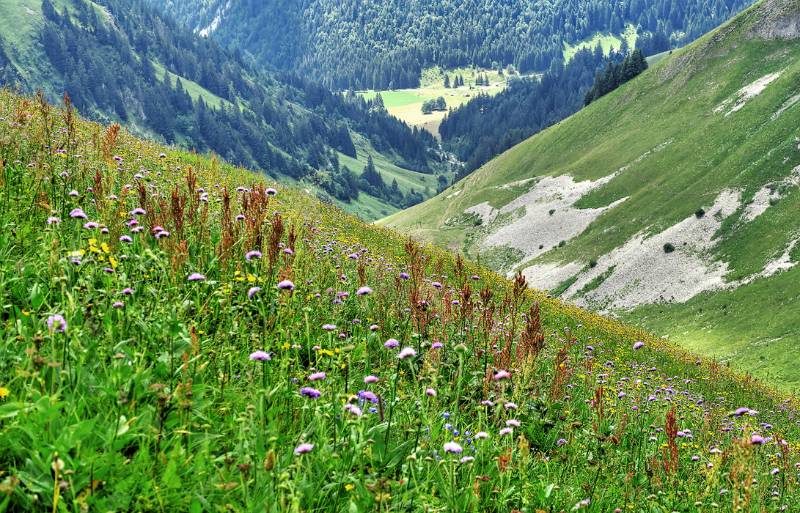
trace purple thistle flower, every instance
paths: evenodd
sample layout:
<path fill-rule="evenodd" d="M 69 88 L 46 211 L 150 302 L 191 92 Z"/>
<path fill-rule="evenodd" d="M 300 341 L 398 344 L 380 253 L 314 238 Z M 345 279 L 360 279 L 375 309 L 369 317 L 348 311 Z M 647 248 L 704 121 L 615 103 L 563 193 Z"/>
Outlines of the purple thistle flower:
<path fill-rule="evenodd" d="M 348 412 L 357 417 L 361 416 L 363 412 L 362 411 L 359 407 L 353 404 L 347 404 L 344 406 L 344 410 Z"/>
<path fill-rule="evenodd" d="M 187 280 L 192 282 L 196 282 L 203 281 L 207 278 L 205 276 L 199 273 L 193 273 L 188 276 Z"/>
<path fill-rule="evenodd" d="M 556 445 L 559 447 L 566 445 L 568 443 L 566 439 L 562 438 L 561 438 L 557 440 Z"/>
<path fill-rule="evenodd" d="M 247 293 L 248 299 L 252 299 L 257 293 L 261 291 L 261 287 L 255 286 L 249 289 Z"/>
<path fill-rule="evenodd" d="M 266 194 L 270 196 L 273 196 L 277 194 L 277 190 L 273 188 L 267 188 L 265 191 Z"/>
<path fill-rule="evenodd" d="M 294 454 L 297 456 L 302 455 L 308 453 L 312 451 L 314 447 L 314 445 L 309 443 L 303 443 L 299 445 L 294 449 Z"/>
<path fill-rule="evenodd" d="M 431 345 L 431 349 L 439 349 L 443 347 L 443 344 L 440 342 L 435 342 Z"/>
<path fill-rule="evenodd" d="M 83 225 L 84 228 L 88 230 L 92 229 L 96 229 L 99 228 L 99 224 L 98 223 L 93 221 L 89 221 Z"/>
<path fill-rule="evenodd" d="M 511 375 L 508 371 L 504 370 L 499 370 L 492 378 L 496 381 L 507 379 L 511 377 Z"/>
<path fill-rule="evenodd" d="M 113 308 L 120 309 L 124 307 L 124 303 L 121 301 L 117 301 L 112 304 L 112 306 Z"/>
<path fill-rule="evenodd" d="M 427 388 L 425 392 L 425 395 L 429 397 L 436 397 L 437 395 L 437 393 L 435 389 L 431 388 Z"/>
<path fill-rule="evenodd" d="M 398 348 L 400 344 L 399 341 L 393 338 L 390 338 L 384 343 L 384 347 L 388 349 L 393 349 Z"/>
<path fill-rule="evenodd" d="M 47 225 L 56 225 L 61 223 L 61 219 L 57 217 L 53 216 L 50 217 L 49 216 L 46 222 Z"/>
<path fill-rule="evenodd" d="M 325 372 L 316 372 L 308 376 L 308 380 L 311 381 L 323 380 L 327 377 Z"/>
<path fill-rule="evenodd" d="M 464 464 L 467 463 L 474 461 L 474 457 L 470 456 L 465 456 L 460 459 L 460 463 Z"/>
<path fill-rule="evenodd" d="M 133 241 L 133 240 L 130 236 L 126 235 L 123 235 L 119 237 L 119 241 L 123 243 L 132 243 Z"/>
<path fill-rule="evenodd" d="M 411 347 L 405 347 L 399 352 L 398 357 L 398 359 L 402 360 L 415 357 L 417 354 L 415 350 Z"/>
<path fill-rule="evenodd" d="M 640 341 L 636 341 L 632 346 L 633 350 L 638 350 L 645 346 L 644 342 Z"/>
<path fill-rule="evenodd" d="M 410 275 L 409 274 L 405 272 L 401 272 L 399 275 L 400 278 L 404 280 L 406 280 L 410 279 Z"/>
<path fill-rule="evenodd" d="M 753 445 L 762 445 L 766 443 L 766 439 L 762 436 L 757 434 L 753 434 L 751 438 L 750 443 Z"/>
<path fill-rule="evenodd" d="M 142 208 L 139 207 L 135 208 L 130 212 L 131 217 L 132 216 L 141 215 L 146 215 L 146 211 Z"/>
<path fill-rule="evenodd" d="M 68 325 L 66 321 L 63 316 L 59 314 L 55 314 L 48 317 L 47 322 L 48 329 L 53 333 L 65 333 L 67 329 Z"/>
<path fill-rule="evenodd" d="M 506 421 L 506 425 L 512 427 L 518 427 L 521 425 L 520 424 L 519 420 L 515 419 L 509 419 L 507 420 Z"/>
<path fill-rule="evenodd" d="M 321 392 L 315 388 L 307 387 L 303 387 L 300 391 L 300 395 L 306 397 L 313 399 L 317 399 L 321 396 Z"/>
<path fill-rule="evenodd" d="M 509 427 L 505 427 L 505 428 L 500 429 L 499 434 L 501 436 L 505 436 L 510 434 L 513 433 L 513 428 Z"/>
<path fill-rule="evenodd" d="M 489 434 L 488 433 L 483 431 L 480 431 L 476 433 L 474 438 L 479 440 L 483 439 L 487 439 L 489 438 Z"/>
<path fill-rule="evenodd" d="M 268 353 L 262 350 L 256 350 L 248 356 L 251 361 L 270 361 L 271 357 Z"/>
<path fill-rule="evenodd" d="M 442 284 L 440 282 L 436 281 L 435 281 L 430 284 L 435 288 L 440 289 L 442 288 Z"/>
<path fill-rule="evenodd" d="M 336 326 L 333 324 L 324 324 L 323 323 L 322 328 L 324 331 L 332 331 L 336 330 Z"/>
<path fill-rule="evenodd" d="M 366 286 L 362 286 L 357 290 L 356 294 L 359 296 L 363 296 L 371 294 L 373 291 L 370 287 Z"/>
<path fill-rule="evenodd" d="M 284 280 L 280 282 L 279 282 L 277 286 L 278 290 L 285 290 L 292 291 L 296 288 L 293 282 L 289 280 Z"/>
<path fill-rule="evenodd" d="M 379 381 L 379 377 L 372 375 L 367 375 L 369 376 L 365 376 L 363 380 L 365 384 L 369 384 L 376 383 Z"/>
<path fill-rule="evenodd" d="M 363 390 L 358 392 L 358 398 L 364 401 L 368 401 L 375 404 L 379 403 L 378 397 L 374 393 L 370 391 Z"/>
<path fill-rule="evenodd" d="M 740 417 L 746 414 L 747 415 L 753 416 L 753 415 L 757 414 L 757 412 L 746 407 L 740 407 L 735 410 L 732 414 L 732 415 L 736 417 Z"/>
<path fill-rule="evenodd" d="M 120 293 L 123 295 L 128 296 L 132 295 L 134 292 L 134 290 L 132 288 L 128 287 L 129 288 L 124 288 Z"/>
<path fill-rule="evenodd" d="M 248 262 L 254 259 L 261 259 L 263 254 L 259 251 L 257 250 L 253 250 L 246 253 L 245 258 Z"/>
<path fill-rule="evenodd" d="M 461 454 L 463 452 L 463 448 L 458 443 L 454 442 L 448 442 L 443 445 L 443 449 L 445 453 L 457 454 Z"/>

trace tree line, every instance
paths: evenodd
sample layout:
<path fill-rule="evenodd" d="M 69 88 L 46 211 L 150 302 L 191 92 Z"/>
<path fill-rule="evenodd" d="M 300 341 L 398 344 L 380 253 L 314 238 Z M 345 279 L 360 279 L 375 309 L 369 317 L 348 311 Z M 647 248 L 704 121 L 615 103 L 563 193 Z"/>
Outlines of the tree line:
<path fill-rule="evenodd" d="M 648 65 L 643 53 L 640 49 L 636 49 L 625 57 L 621 62 L 616 62 L 612 61 L 607 64 L 603 72 L 597 72 L 592 86 L 587 92 L 584 98 L 584 104 L 587 105 L 614 90 L 624 83 L 632 79 L 647 69 Z"/>
<path fill-rule="evenodd" d="M 209 0 L 200 4 L 194 0 L 147 0 L 172 13 L 194 29 L 207 29 L 220 13 L 225 12 L 210 35 L 230 47 L 249 52 L 260 62 L 282 69 L 295 69 L 305 76 L 315 77 L 331 89 L 385 89 L 418 87 L 422 69 L 436 65 L 449 69 L 472 65 L 496 69 L 492 64 L 512 65 L 522 73 L 547 70 L 553 61 L 562 58 L 564 42 L 574 44 L 600 32 L 622 33 L 629 24 L 635 26 L 644 38 L 646 55 L 684 44 L 718 25 L 750 4 L 751 0 L 566 0 L 546 3 L 535 0 L 439 0 L 435 2 L 412 2 L 408 0 L 304 0 L 264 2 L 260 0 Z"/>

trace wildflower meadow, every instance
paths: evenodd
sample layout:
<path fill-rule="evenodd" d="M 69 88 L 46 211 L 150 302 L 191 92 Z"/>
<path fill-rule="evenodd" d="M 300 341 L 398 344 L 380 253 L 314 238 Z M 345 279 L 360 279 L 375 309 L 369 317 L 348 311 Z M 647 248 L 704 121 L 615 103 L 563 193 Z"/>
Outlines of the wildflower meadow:
<path fill-rule="evenodd" d="M 136 139 L 114 125 L 106 127 L 80 120 L 68 100 L 61 106 L 1 92 L 0 111 L 0 511 L 103 512 L 343 511 L 552 512 L 800 512 L 797 402 L 715 362 L 692 356 L 649 334 L 556 301 L 528 288 L 523 277 L 509 281 L 448 253 L 362 222 L 301 192 L 223 162 Z"/>

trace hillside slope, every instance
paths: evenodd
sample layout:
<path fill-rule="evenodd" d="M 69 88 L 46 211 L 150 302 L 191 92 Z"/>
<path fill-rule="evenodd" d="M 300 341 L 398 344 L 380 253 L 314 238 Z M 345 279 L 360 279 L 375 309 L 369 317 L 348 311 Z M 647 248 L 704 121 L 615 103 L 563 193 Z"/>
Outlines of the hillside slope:
<path fill-rule="evenodd" d="M 504 272 L 522 271 L 533 286 L 548 290 L 581 304 L 638 322 L 704 354 L 718 356 L 791 388 L 800 384 L 800 369 L 794 365 L 800 334 L 795 315 L 800 287 L 800 244 L 800 103 L 800 3 L 796 0 L 764 0 L 695 43 L 672 54 L 635 79 L 566 120 L 506 152 L 463 181 L 425 203 L 384 220 L 384 224 L 460 250 Z"/>
<path fill-rule="evenodd" d="M 138 140 L 128 134 L 78 120 L 69 109 L 57 109 L 0 91 L 0 428 L 0 509 L 11 511 L 415 511 L 421 508 L 466 512 L 643 510 L 656 511 L 787 511 L 800 502 L 797 404 L 712 362 L 704 362 L 642 332 L 552 300 L 438 250 L 413 244 L 396 233 L 363 223 L 290 187 L 272 187 L 257 175 L 211 160 Z"/>
<path fill-rule="evenodd" d="M 380 109 L 355 97 L 343 97 L 297 75 L 259 68 L 234 52 L 226 51 L 215 42 L 196 35 L 136 0 L 10 0 L 0 3 L 0 82 L 29 93 L 42 89 L 50 101 L 58 101 L 66 91 L 82 114 L 103 122 L 119 121 L 139 134 L 203 152 L 212 151 L 231 162 L 263 170 L 271 176 L 292 183 L 300 182 L 332 201 L 372 219 L 415 203 L 436 192 L 438 161 L 432 136 L 412 129 Z M 386 187 L 374 187 L 359 179 L 369 154 L 405 171 L 413 186 L 390 190 L 392 174 L 383 173 Z M 345 169 L 340 165 L 339 154 L 359 160 L 360 167 Z M 356 148 L 354 138 L 368 141 Z"/>

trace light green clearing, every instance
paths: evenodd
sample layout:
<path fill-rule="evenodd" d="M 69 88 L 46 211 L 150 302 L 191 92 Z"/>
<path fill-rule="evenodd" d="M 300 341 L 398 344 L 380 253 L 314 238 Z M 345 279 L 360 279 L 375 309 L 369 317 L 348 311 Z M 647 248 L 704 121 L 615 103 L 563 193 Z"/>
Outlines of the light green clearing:
<path fill-rule="evenodd" d="M 158 79 L 163 81 L 165 73 L 169 73 L 174 88 L 176 79 L 180 78 L 183 86 L 186 91 L 195 103 L 201 96 L 207 105 L 214 108 L 218 108 L 222 105 L 231 106 L 229 102 L 209 91 L 195 82 L 169 71 L 157 61 L 152 61 Z"/>
<path fill-rule="evenodd" d="M 635 26 L 629 23 L 622 34 L 616 35 L 609 33 L 597 33 L 590 38 L 572 45 L 564 41 L 563 57 L 565 62 L 569 62 L 578 51 L 586 48 L 593 49 L 600 45 L 605 55 L 608 55 L 612 49 L 620 49 L 623 39 L 627 42 L 630 49 L 634 48 L 638 34 Z"/>

